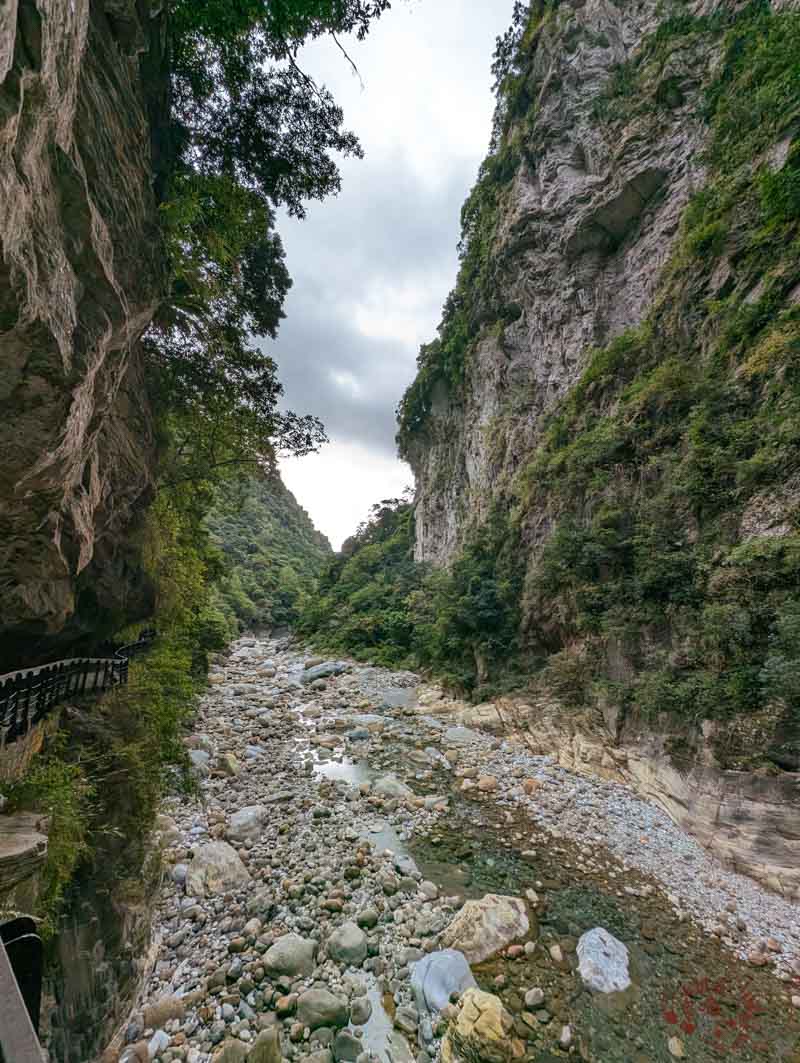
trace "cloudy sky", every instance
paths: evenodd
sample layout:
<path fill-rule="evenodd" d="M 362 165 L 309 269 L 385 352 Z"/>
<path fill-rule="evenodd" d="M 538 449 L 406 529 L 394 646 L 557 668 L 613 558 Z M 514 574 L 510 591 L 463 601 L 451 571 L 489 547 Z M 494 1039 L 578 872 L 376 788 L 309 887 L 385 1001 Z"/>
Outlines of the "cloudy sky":
<path fill-rule="evenodd" d="M 510 22 L 513 0 L 396 0 L 395 6 L 375 24 L 365 43 L 345 42 L 362 78 L 360 82 L 332 41 L 315 42 L 303 51 L 300 66 L 329 87 L 344 110 L 346 125 L 359 134 L 366 158 L 342 162 L 343 187 L 339 197 L 312 205 L 304 221 L 282 218 L 279 226 L 294 282 L 277 342 L 269 350 L 279 364 L 287 408 L 321 417 L 332 441 L 319 454 L 282 461 L 283 479 L 336 549 L 355 528 L 375 501 L 398 494 L 413 480 L 409 469 L 396 458 L 394 409 L 413 375 L 418 346 L 434 337 L 442 304 L 456 277 L 460 208 L 487 148 L 492 107 L 490 65 L 495 39 Z"/>

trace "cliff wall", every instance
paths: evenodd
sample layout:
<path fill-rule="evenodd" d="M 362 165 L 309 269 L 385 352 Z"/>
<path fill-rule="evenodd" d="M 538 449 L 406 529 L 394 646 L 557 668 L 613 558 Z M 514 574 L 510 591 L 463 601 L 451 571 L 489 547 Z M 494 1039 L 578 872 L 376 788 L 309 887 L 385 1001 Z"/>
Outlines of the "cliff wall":
<path fill-rule="evenodd" d="M 495 627 L 520 633 L 517 641 L 478 632 L 463 657 L 474 655 L 475 686 L 512 668 L 567 709 L 607 703 L 645 718 L 665 712 L 689 721 L 736 721 L 716 741 L 723 768 L 740 769 L 764 754 L 782 770 L 800 768 L 800 687 L 794 683 L 800 630 L 800 500 L 798 428 L 800 424 L 800 86 L 796 71 L 800 15 L 793 4 L 587 3 L 533 4 L 500 50 L 500 90 L 492 150 L 463 209 L 462 268 L 435 340 L 421 350 L 418 376 L 401 403 L 399 441 L 417 476 L 416 557 L 442 567 L 464 557 L 459 573 L 497 557 Z"/>
<path fill-rule="evenodd" d="M 162 295 L 165 277 L 154 190 L 151 129 L 166 97 L 163 67 L 163 27 L 160 7 L 143 0 L 12 0 L 0 15 L 0 375 L 0 553 L 1 644 L 7 667 L 47 654 L 97 625 L 99 616 L 129 617 L 146 610 L 147 594 L 128 535 L 151 492 L 155 444 L 137 344 Z"/>

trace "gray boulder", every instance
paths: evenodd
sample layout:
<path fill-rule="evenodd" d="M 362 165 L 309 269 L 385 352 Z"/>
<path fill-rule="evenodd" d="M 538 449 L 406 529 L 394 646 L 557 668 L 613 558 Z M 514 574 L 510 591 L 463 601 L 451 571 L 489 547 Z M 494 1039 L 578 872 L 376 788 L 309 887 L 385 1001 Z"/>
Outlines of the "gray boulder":
<path fill-rule="evenodd" d="M 200 749 L 191 749 L 188 754 L 192 769 L 199 776 L 204 777 L 210 775 L 210 755 L 207 751 Z"/>
<path fill-rule="evenodd" d="M 629 956 L 627 947 L 604 928 L 596 927 L 583 934 L 578 943 L 579 973 L 584 984 L 589 988 L 600 993 L 622 992 L 630 987 L 631 981 L 629 974 Z"/>
<path fill-rule="evenodd" d="M 328 941 L 328 952 L 332 959 L 341 964 L 346 965 L 359 966 L 367 956 L 367 938 L 363 931 L 353 922 L 348 921 L 340 926 L 331 935 Z"/>
<path fill-rule="evenodd" d="M 350 666 L 347 662 L 339 661 L 327 661 L 306 669 L 301 676 L 301 681 L 305 684 L 313 683 L 316 680 L 325 678 L 343 673 L 348 670 Z"/>
<path fill-rule="evenodd" d="M 413 791 L 393 774 L 388 774 L 377 779 L 372 786 L 372 793 L 381 796 L 392 798 L 408 799 L 414 796 Z"/>
<path fill-rule="evenodd" d="M 430 953 L 411 967 L 411 987 L 419 1013 L 439 1013 L 448 1003 L 452 993 L 462 994 L 466 989 L 477 985 L 468 963 L 463 953 L 455 949 L 446 949 Z"/>
<path fill-rule="evenodd" d="M 260 838 L 269 814 L 267 808 L 261 805 L 245 806 L 230 817 L 227 834 L 233 840 L 239 842 L 256 841 Z"/>
<path fill-rule="evenodd" d="M 209 896 L 239 889 L 251 881 L 251 877 L 235 850 L 226 842 L 217 840 L 202 844 L 195 850 L 186 875 L 186 892 L 191 896 Z"/>
<path fill-rule="evenodd" d="M 337 1063 L 354 1063 L 363 1050 L 362 1042 L 350 1032 L 342 1029 L 336 1036 L 333 1043 L 333 1054 Z"/>
<path fill-rule="evenodd" d="M 287 975 L 292 977 L 310 975 L 314 970 L 317 945 L 315 941 L 303 938 L 296 934 L 290 932 L 278 939 L 264 954 L 262 962 L 265 969 L 270 975 Z"/>
<path fill-rule="evenodd" d="M 340 1028 L 347 1025 L 349 1017 L 349 1010 L 346 1002 L 325 989 L 312 988 L 299 995 L 296 1012 L 298 1021 L 312 1030 L 322 1027 Z"/>
<path fill-rule="evenodd" d="M 247 1058 L 249 1063 L 282 1063 L 282 1053 L 279 1032 L 277 1026 L 260 1032 Z"/>

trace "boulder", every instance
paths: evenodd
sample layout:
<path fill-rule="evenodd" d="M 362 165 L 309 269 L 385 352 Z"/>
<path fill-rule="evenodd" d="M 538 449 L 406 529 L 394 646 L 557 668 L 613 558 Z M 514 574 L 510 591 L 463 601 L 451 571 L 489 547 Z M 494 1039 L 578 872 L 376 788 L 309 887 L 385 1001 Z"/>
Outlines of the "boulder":
<path fill-rule="evenodd" d="M 585 986 L 597 992 L 604 993 L 622 992 L 632 984 L 629 975 L 629 955 L 626 946 L 603 928 L 596 927 L 583 934 L 578 942 L 577 951 L 579 962 L 579 973 Z"/>
<path fill-rule="evenodd" d="M 347 1002 L 337 997 L 326 989 L 312 988 L 300 995 L 297 1001 L 296 1012 L 298 1021 L 312 1030 L 322 1027 L 339 1028 L 346 1026 L 348 1022 L 349 1012 Z"/>
<path fill-rule="evenodd" d="M 350 666 L 347 662 L 339 661 L 327 661 L 305 669 L 300 678 L 304 684 L 310 684 L 317 680 L 340 674 L 348 670 Z"/>
<path fill-rule="evenodd" d="M 367 939 L 363 931 L 353 922 L 348 921 L 336 929 L 331 935 L 328 941 L 328 952 L 332 959 L 341 964 L 346 965 L 359 966 L 367 956 Z"/>
<path fill-rule="evenodd" d="M 350 1032 L 346 1030 L 340 1030 L 334 1039 L 333 1044 L 333 1051 L 334 1059 L 339 1063 L 354 1063 L 362 1052 L 363 1048 L 362 1042 Z"/>
<path fill-rule="evenodd" d="M 260 1032 L 248 1056 L 248 1063 L 281 1063 L 282 1055 L 279 1031 L 277 1027 L 273 1027 Z"/>
<path fill-rule="evenodd" d="M 210 775 L 210 755 L 207 751 L 200 749 L 190 749 L 188 755 L 192 769 L 199 776 L 204 777 Z"/>
<path fill-rule="evenodd" d="M 237 758 L 233 753 L 228 752 L 224 754 L 219 758 L 218 765 L 218 770 L 227 775 L 234 777 L 239 775 L 241 771 L 241 766 Z"/>
<path fill-rule="evenodd" d="M 408 799 L 414 796 L 413 791 L 393 774 L 388 774 L 377 779 L 373 784 L 371 790 L 373 794 L 391 798 Z"/>
<path fill-rule="evenodd" d="M 249 1058 L 248 1046 L 240 1040 L 229 1039 L 217 1048 L 212 1058 L 212 1063 L 242 1063 Z"/>
<path fill-rule="evenodd" d="M 446 949 L 430 953 L 411 966 L 411 987 L 420 1015 L 425 1012 L 438 1013 L 448 1004 L 452 993 L 460 994 L 477 984 L 464 954 L 454 949 Z"/>
<path fill-rule="evenodd" d="M 295 933 L 289 933 L 279 938 L 264 954 L 262 964 L 269 975 L 287 975 L 292 977 L 310 975 L 314 970 L 317 945 L 316 941 L 305 939 Z"/>
<path fill-rule="evenodd" d="M 267 808 L 261 805 L 245 806 L 233 814 L 230 818 L 227 832 L 229 837 L 237 842 L 257 841 L 261 836 L 269 814 Z"/>
<path fill-rule="evenodd" d="M 482 962 L 528 933 L 530 928 L 525 902 L 521 898 L 491 894 L 486 894 L 483 898 L 466 902 L 442 935 L 441 943 L 444 947 L 459 950 L 470 964 Z"/>
<path fill-rule="evenodd" d="M 524 1054 L 524 1046 L 512 1038 L 513 1020 L 498 997 L 475 988 L 468 988 L 459 1001 L 455 1017 L 448 1029 L 442 1044 L 442 1063 L 456 1063 L 461 1060 L 467 1063 L 508 1063 Z"/>
<path fill-rule="evenodd" d="M 224 841 L 217 840 L 202 844 L 195 850 L 186 875 L 186 892 L 191 896 L 208 896 L 238 889 L 251 881 L 250 875 L 235 850 Z"/>

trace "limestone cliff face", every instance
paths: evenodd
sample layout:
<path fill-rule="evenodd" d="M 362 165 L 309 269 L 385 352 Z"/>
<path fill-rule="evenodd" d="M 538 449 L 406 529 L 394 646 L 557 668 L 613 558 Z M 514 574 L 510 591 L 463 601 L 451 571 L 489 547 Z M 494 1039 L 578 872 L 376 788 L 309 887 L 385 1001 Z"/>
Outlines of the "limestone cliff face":
<path fill-rule="evenodd" d="M 126 537 L 150 492 L 154 442 L 137 344 L 162 295 L 164 271 L 152 181 L 151 126 L 160 105 L 163 25 L 158 5 L 142 0 L 10 0 L 0 14 L 0 448 L 0 624 L 10 666 L 19 660 L 17 645 L 39 636 L 43 649 L 90 628 L 98 613 L 136 611 L 136 596 L 145 596 Z"/>
<path fill-rule="evenodd" d="M 505 195 L 494 237 L 495 281 L 505 304 L 518 308 L 518 320 L 479 340 L 467 364 L 465 384 L 456 393 L 440 384 L 424 436 L 410 451 L 418 488 L 416 559 L 441 564 L 452 558 L 471 520 L 484 516 L 488 500 L 534 449 L 542 418 L 574 385 L 587 363 L 589 353 L 643 320 L 652 304 L 662 267 L 669 257 L 687 198 L 704 183 L 702 153 L 708 131 L 700 115 L 699 98 L 706 76 L 718 53 L 719 42 L 702 36 L 674 52 L 659 74 L 663 103 L 619 128 L 598 121 L 598 104 L 619 66 L 636 54 L 669 15 L 660 0 L 618 6 L 602 0 L 561 4 L 540 30 L 526 74 L 527 112 L 514 124 L 507 138 L 523 144 L 523 161 Z M 693 12 L 714 5 L 692 4 Z"/>
<path fill-rule="evenodd" d="M 681 728 L 693 736 L 692 755 L 734 772 L 796 773 L 800 767 L 800 689 L 791 678 L 800 666 L 800 430 L 800 88 L 796 76 L 800 14 L 796 1 L 746 6 L 725 0 L 615 5 L 602 0 L 534 4 L 514 43 L 516 58 L 502 84 L 496 141 L 464 211 L 463 264 L 436 341 L 421 350 L 419 374 L 401 403 L 400 443 L 417 476 L 416 557 L 442 567 L 464 554 L 466 576 L 495 567 L 487 630 L 451 633 L 471 690 L 490 693 L 498 679 L 527 687 L 564 717 L 608 710 L 644 732 Z M 457 571 L 453 586 L 465 610 L 482 606 Z M 496 635 L 513 629 L 518 636 L 506 652 Z"/>

